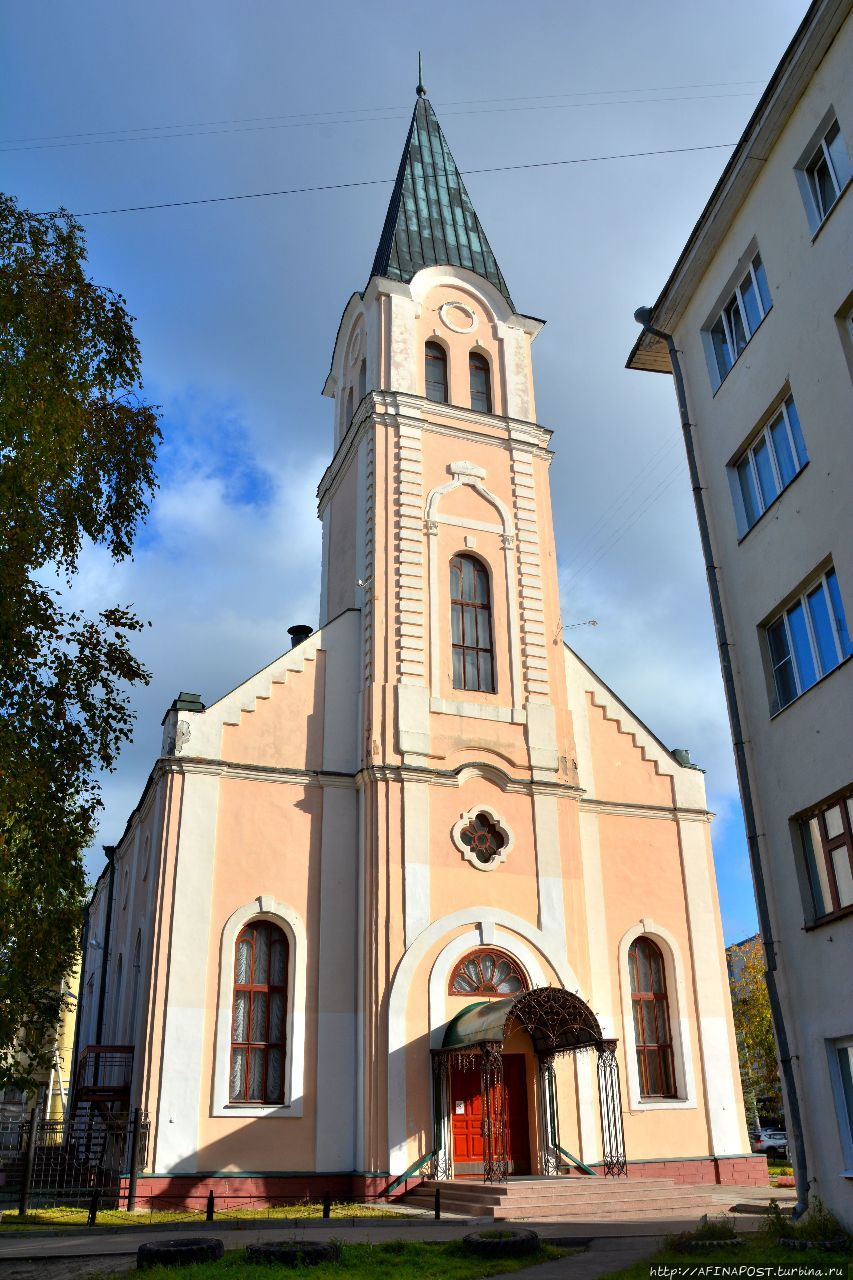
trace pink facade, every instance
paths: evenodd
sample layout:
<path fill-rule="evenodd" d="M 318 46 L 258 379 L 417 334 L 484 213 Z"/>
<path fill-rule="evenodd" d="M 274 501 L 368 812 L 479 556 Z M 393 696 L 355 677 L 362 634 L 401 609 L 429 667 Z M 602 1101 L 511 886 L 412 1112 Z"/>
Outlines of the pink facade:
<path fill-rule="evenodd" d="M 111 963 L 143 932 L 142 990 L 134 1025 L 123 1024 L 136 1052 L 131 1103 L 145 1106 L 153 1125 L 147 1174 L 152 1195 L 197 1194 L 218 1179 L 244 1188 L 335 1185 L 380 1191 L 419 1163 L 445 1174 L 484 1172 L 460 1057 L 450 1052 L 463 1009 L 507 1002 L 506 1034 L 498 1045 L 508 1079 L 500 1119 L 523 1172 L 556 1173 L 571 1155 L 600 1173 L 608 1159 L 596 1046 L 615 1044 L 616 1104 L 629 1168 L 695 1181 L 755 1181 L 767 1170 L 748 1154 L 702 773 L 680 763 L 563 642 L 549 483 L 550 431 L 536 423 L 530 346 L 542 323 L 514 312 L 504 288 L 460 265 L 423 265 L 408 281 L 376 274 L 344 311 L 325 392 L 335 403 L 335 450 L 318 492 L 324 544 L 319 631 L 205 710 L 178 704 L 166 715 L 163 754 L 115 856 L 119 883 L 127 867 L 132 893 L 114 912 Z M 555 1039 L 553 1061 L 512 1012 L 518 992 L 449 991 L 459 963 L 478 956 L 509 959 L 523 987 L 589 1011 L 599 1038 L 577 1053 Z M 288 954 L 280 989 L 243 981 L 241 947 L 260 921 L 276 927 Z M 445 353 L 446 401 L 429 394 L 427 343 Z M 643 938 L 660 969 L 645 996 L 631 976 Z M 472 351 L 487 361 L 490 408 L 473 408 Z M 253 1043 L 238 1013 L 251 994 L 253 1008 L 278 1008 Z M 464 585 L 460 558 L 483 576 L 479 600 L 452 605 Z M 643 998 L 659 1023 L 638 1042 Z M 93 905 L 93 920 L 104 909 L 105 881 Z M 482 859 L 470 841 L 482 831 Z"/>

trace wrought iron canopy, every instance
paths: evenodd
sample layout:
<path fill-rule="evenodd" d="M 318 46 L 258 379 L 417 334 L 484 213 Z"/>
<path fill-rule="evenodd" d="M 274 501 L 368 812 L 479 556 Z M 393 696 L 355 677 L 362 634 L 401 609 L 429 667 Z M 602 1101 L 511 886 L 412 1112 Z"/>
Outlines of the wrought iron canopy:
<path fill-rule="evenodd" d="M 444 1050 L 477 1050 L 488 1044 L 500 1044 L 518 1027 L 530 1034 L 536 1054 L 547 1056 L 586 1049 L 601 1051 L 604 1044 L 601 1028 L 594 1014 L 580 997 L 561 988 L 541 987 L 513 997 L 474 1003 L 465 1007 L 450 1022 L 446 1028 L 442 1046 Z"/>

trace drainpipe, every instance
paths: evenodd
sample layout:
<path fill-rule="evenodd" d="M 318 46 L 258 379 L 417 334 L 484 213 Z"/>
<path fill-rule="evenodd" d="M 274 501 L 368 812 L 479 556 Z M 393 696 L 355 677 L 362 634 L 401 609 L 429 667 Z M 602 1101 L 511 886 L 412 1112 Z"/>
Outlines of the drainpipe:
<path fill-rule="evenodd" d="M 738 780 L 744 815 L 749 859 L 753 878 L 759 926 L 765 957 L 765 972 L 770 1008 L 788 1106 L 788 1115 L 793 1141 L 793 1164 L 798 1196 L 793 1216 L 799 1218 L 808 1208 L 808 1173 L 800 1110 L 790 1051 L 776 979 L 777 962 L 759 846 L 745 744 L 732 667 L 730 648 L 722 605 L 717 568 L 714 561 L 703 493 L 699 479 L 684 381 L 677 349 L 672 335 L 652 326 L 652 308 L 642 307 L 635 312 L 635 319 L 646 332 L 664 341 L 668 349 L 684 439 L 717 640 L 724 687 L 732 735 Z"/>

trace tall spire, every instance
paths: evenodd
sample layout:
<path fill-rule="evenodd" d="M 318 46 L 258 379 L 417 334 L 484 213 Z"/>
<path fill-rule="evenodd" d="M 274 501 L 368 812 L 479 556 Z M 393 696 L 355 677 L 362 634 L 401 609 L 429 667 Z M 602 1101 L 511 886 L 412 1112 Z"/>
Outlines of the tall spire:
<path fill-rule="evenodd" d="M 423 85 L 422 61 L 419 53 L 419 77 L 416 103 L 371 274 L 409 282 L 422 267 L 445 264 L 464 267 L 483 277 L 495 286 L 515 311 L 508 288 L 478 218 Z"/>

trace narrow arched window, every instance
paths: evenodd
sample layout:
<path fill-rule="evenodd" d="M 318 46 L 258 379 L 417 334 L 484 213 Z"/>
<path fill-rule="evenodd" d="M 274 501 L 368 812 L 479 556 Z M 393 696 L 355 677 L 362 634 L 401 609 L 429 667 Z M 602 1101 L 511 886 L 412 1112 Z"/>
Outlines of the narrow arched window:
<path fill-rule="evenodd" d="M 345 430 L 351 425 L 354 413 L 354 393 L 351 386 L 347 393 L 346 401 Z"/>
<path fill-rule="evenodd" d="M 437 342 L 427 342 L 425 346 L 425 390 L 426 398 L 436 402 L 447 402 L 448 396 L 447 367 L 447 359 L 445 349 Z"/>
<path fill-rule="evenodd" d="M 138 1008 L 139 991 L 141 978 L 141 929 L 137 934 L 133 956 L 131 978 L 132 985 L 125 1043 L 135 1043 L 136 1035 L 136 1023 Z"/>
<path fill-rule="evenodd" d="M 485 565 L 475 557 L 468 555 L 457 555 L 450 561 L 451 614 L 453 687 L 466 690 L 477 690 L 490 693 L 495 690 L 489 578 Z"/>
<path fill-rule="evenodd" d="M 111 1040 L 113 1044 L 119 1043 L 120 1027 L 120 1009 L 122 992 L 123 970 L 123 956 L 119 954 L 116 967 L 116 973 L 113 1000 Z"/>
<path fill-rule="evenodd" d="M 471 409 L 487 413 L 492 413 L 492 403 L 489 365 L 487 359 L 480 352 L 472 351 L 469 356 L 470 396 Z"/>
<path fill-rule="evenodd" d="M 229 1097 L 232 1102 L 282 1103 L 284 1094 L 284 1066 L 286 1043 L 286 999 L 288 952 L 286 938 L 281 929 L 268 922 L 255 920 L 243 927 L 236 942 Z"/>
<path fill-rule="evenodd" d="M 458 962 L 451 974 L 448 989 L 450 995 L 502 997 L 528 991 L 529 984 L 525 974 L 517 962 L 504 952 L 490 948 L 469 953 Z"/>
<path fill-rule="evenodd" d="M 363 358 L 360 364 L 359 373 L 358 390 L 359 404 L 366 394 L 367 386 L 367 378 L 366 359 Z"/>
<path fill-rule="evenodd" d="M 672 1097 L 676 1094 L 671 1029 L 663 953 L 649 937 L 640 937 L 630 947 L 628 956 L 632 997 L 633 1019 L 641 1095 Z"/>

